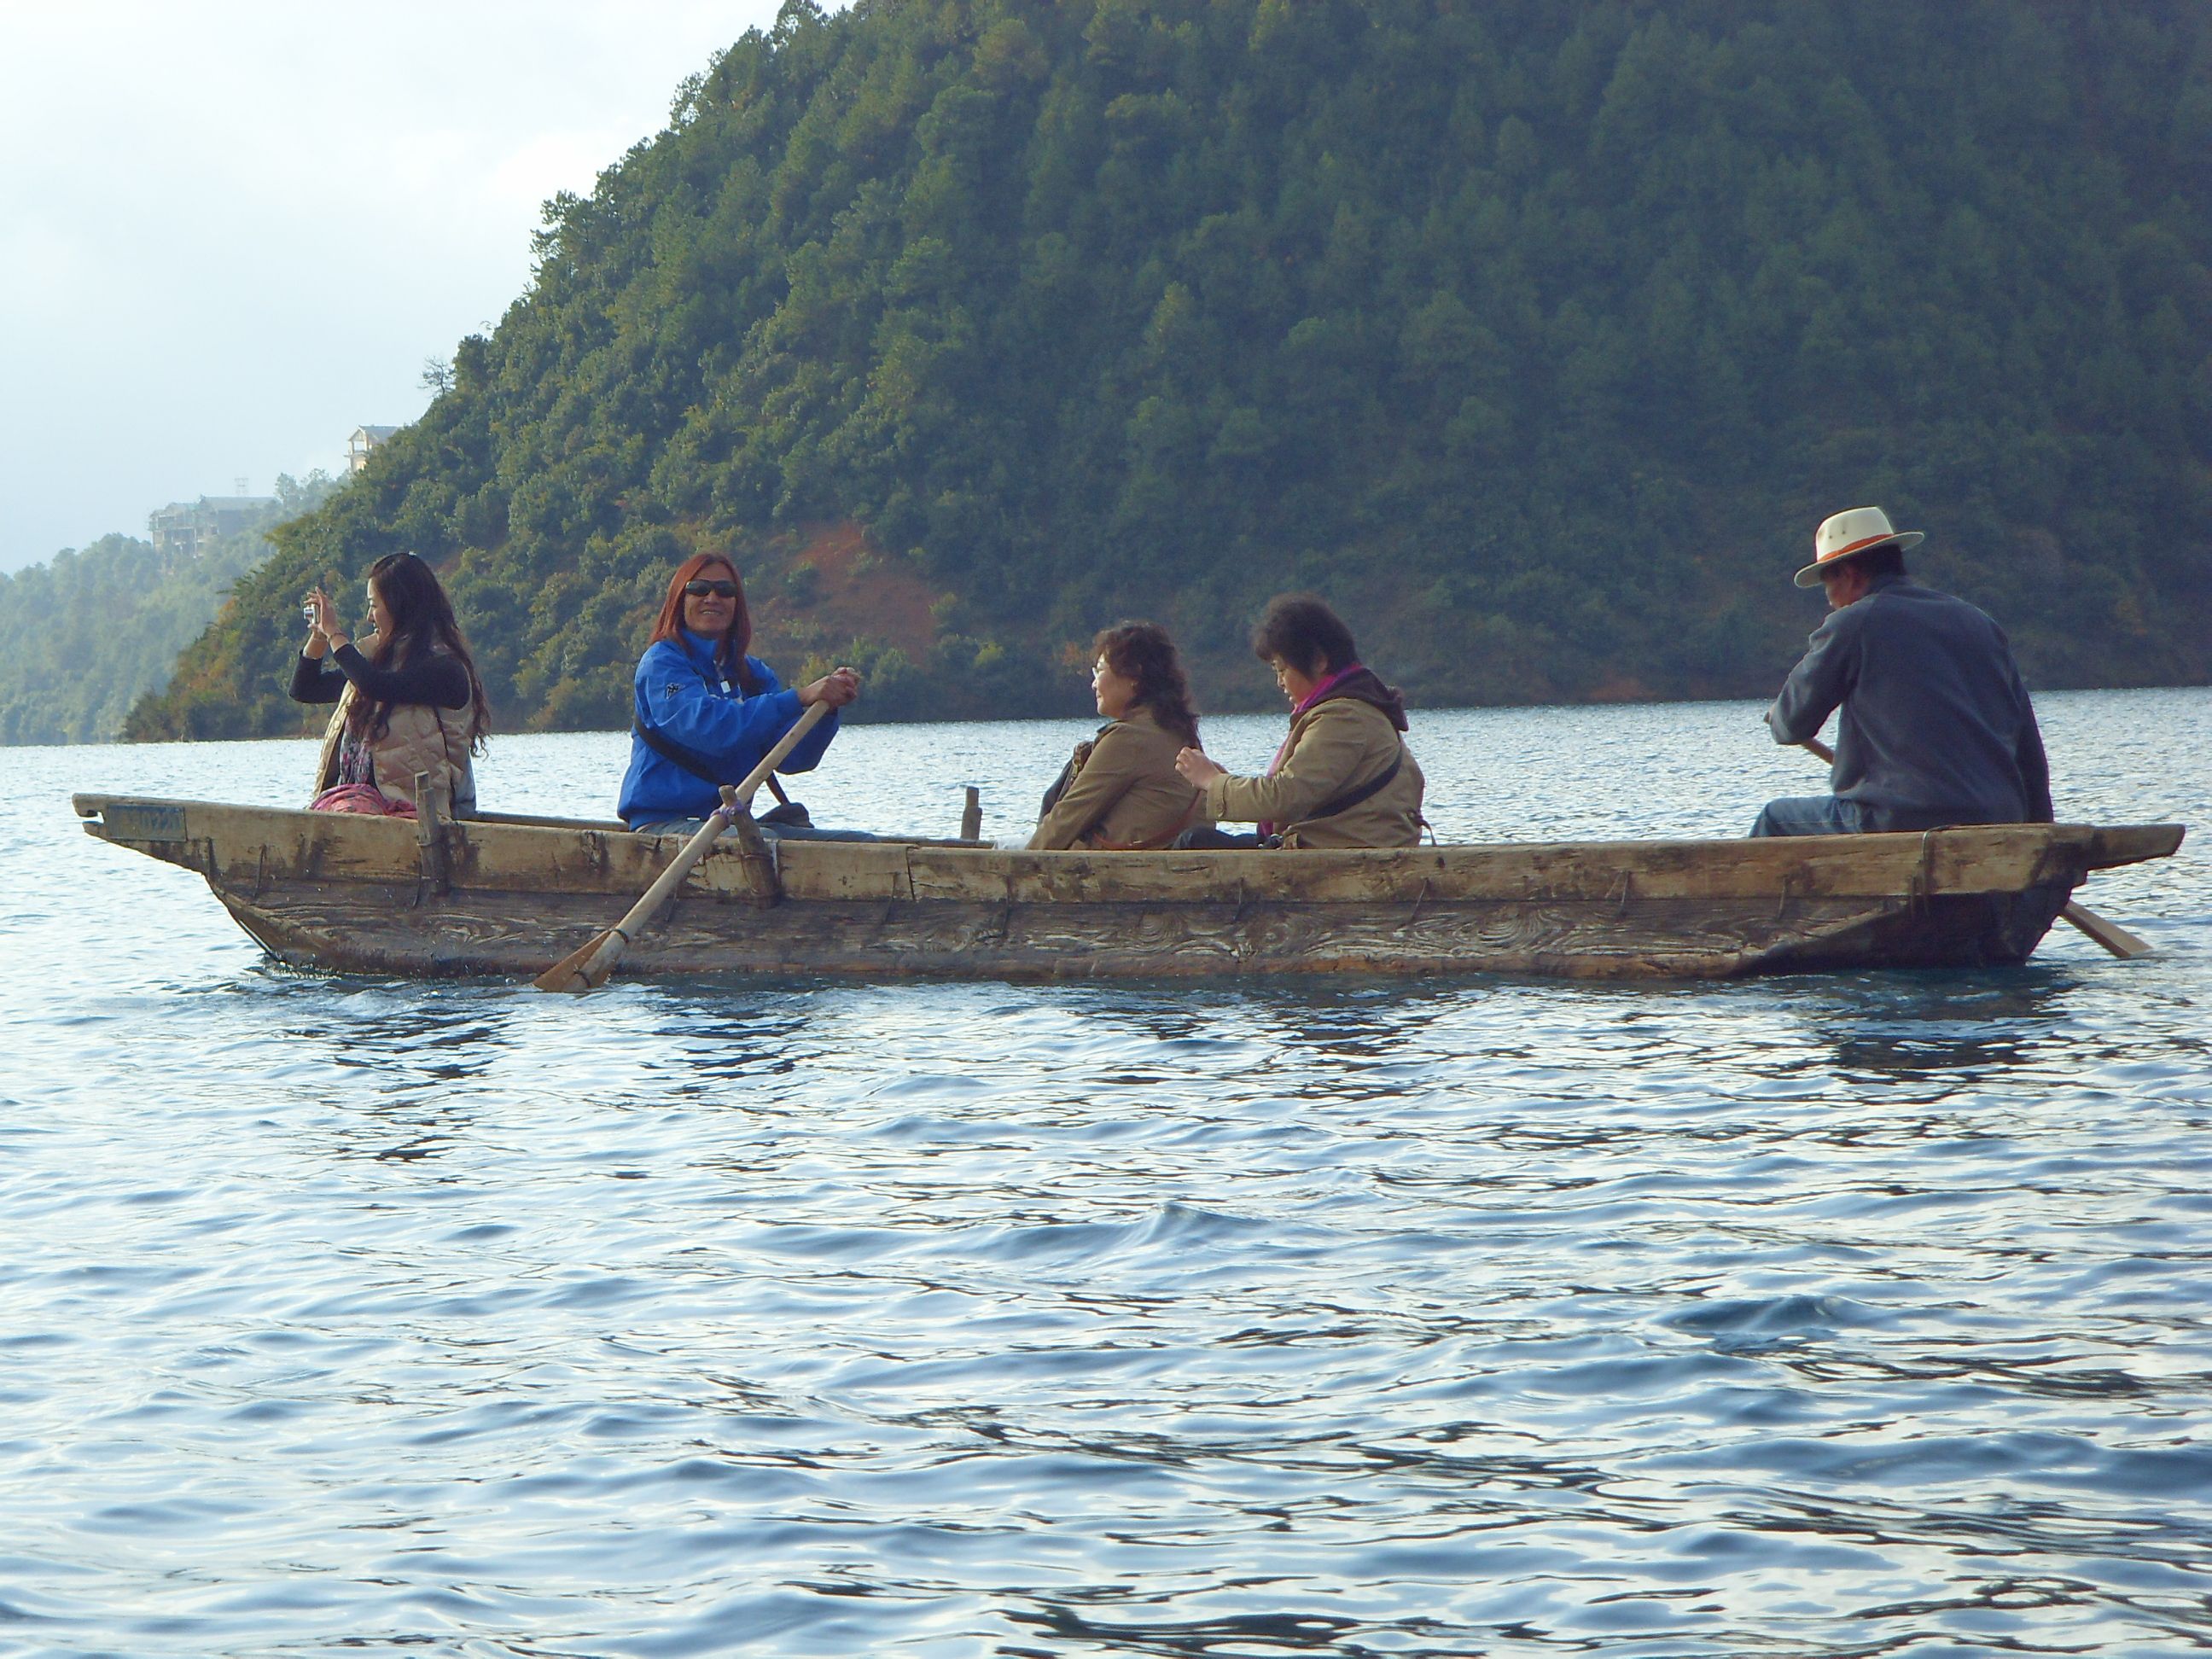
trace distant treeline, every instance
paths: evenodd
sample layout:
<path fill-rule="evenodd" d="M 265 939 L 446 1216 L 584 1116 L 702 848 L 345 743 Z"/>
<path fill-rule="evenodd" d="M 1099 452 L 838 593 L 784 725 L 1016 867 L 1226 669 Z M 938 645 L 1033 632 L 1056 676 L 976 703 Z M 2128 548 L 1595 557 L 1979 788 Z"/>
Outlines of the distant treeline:
<path fill-rule="evenodd" d="M 64 550 L 48 562 L 0 577 L 0 745 L 71 744 L 115 740 L 133 703 L 167 684 L 181 649 L 200 636 L 221 608 L 233 582 L 270 556 L 267 531 L 286 516 L 308 511 L 329 497 L 335 483 L 318 471 L 303 482 L 281 477 L 277 498 L 261 522 L 210 543 L 191 556 L 158 554 L 151 544 L 121 533 L 106 536 L 80 550 Z"/>
<path fill-rule="evenodd" d="M 623 725 L 630 666 L 668 565 L 706 542 L 737 550 L 781 666 L 832 655 L 860 660 L 875 712 L 935 716 L 1080 709 L 1069 649 L 1118 617 L 1152 616 L 1185 639 L 1212 708 L 1266 698 L 1241 637 L 1267 592 L 1313 586 L 1342 605 L 1381 669 L 1426 702 L 1750 694 L 1771 689 L 1817 612 L 1785 580 L 1824 513 L 1867 502 L 1929 534 L 1922 568 L 1998 613 L 2041 685 L 2204 680 L 2212 665 L 2212 13 L 2198 0 L 879 0 L 830 17 L 796 0 L 680 90 L 671 127 L 547 213 L 534 282 L 490 336 L 461 342 L 451 387 L 326 507 L 297 523 L 131 730 L 143 737 L 295 730 L 282 690 L 301 589 L 410 546 L 446 570 L 505 727 Z M 827 532 L 863 550 L 842 563 L 817 556 Z"/>

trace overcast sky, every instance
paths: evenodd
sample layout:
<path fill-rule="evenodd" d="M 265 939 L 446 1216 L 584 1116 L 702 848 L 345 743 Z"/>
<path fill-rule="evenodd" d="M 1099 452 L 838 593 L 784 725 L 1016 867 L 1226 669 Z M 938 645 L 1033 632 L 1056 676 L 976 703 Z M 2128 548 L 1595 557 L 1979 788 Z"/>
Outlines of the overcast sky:
<path fill-rule="evenodd" d="M 634 143 L 664 126 L 677 85 L 750 27 L 772 23 L 776 0 L 0 0 L 0 570 L 13 570 L 116 531 L 143 536 L 150 510 L 197 495 L 270 492 L 277 472 L 338 471 L 354 426 L 409 422 L 426 406 L 422 362 L 496 320 L 526 286 L 540 203 L 561 188 L 582 192 Z"/>

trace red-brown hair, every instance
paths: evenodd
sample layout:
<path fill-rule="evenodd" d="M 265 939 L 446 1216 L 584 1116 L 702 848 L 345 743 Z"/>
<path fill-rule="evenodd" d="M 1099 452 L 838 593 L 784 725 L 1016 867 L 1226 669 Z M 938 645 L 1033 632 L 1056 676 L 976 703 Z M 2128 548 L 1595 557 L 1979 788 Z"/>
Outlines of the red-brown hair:
<path fill-rule="evenodd" d="M 751 642 L 752 630 L 741 579 L 730 556 L 716 551 L 697 553 L 679 566 L 672 576 L 647 644 L 678 641 L 683 621 L 685 583 L 701 577 L 709 568 L 720 566 L 738 586 L 733 620 L 721 640 L 716 643 L 715 657 L 726 665 L 742 665 Z"/>

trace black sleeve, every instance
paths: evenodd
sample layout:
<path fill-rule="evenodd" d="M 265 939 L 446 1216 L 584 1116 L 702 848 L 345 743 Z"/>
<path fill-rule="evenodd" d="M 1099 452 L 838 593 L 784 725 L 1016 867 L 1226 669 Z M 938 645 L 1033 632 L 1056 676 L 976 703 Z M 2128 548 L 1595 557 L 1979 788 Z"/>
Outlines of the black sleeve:
<path fill-rule="evenodd" d="M 448 708 L 465 708 L 472 700 L 467 670 L 450 655 L 434 654 L 404 666 L 380 668 L 371 665 L 349 641 L 332 653 L 340 672 L 366 696 L 380 702 L 428 705 Z"/>
<path fill-rule="evenodd" d="M 343 673 L 325 672 L 325 659 L 311 659 L 302 654 L 296 659 L 289 690 L 290 698 L 299 702 L 314 704 L 331 704 L 337 702 L 346 680 Z"/>

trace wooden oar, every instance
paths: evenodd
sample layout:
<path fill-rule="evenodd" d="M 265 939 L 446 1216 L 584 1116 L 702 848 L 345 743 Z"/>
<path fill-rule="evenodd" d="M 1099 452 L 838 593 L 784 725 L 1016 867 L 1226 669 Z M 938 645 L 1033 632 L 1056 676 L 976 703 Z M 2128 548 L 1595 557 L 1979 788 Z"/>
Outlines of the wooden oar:
<path fill-rule="evenodd" d="M 750 799 L 774 769 L 830 709 L 827 702 L 818 701 L 809 707 L 793 726 L 740 784 L 721 787 L 722 802 L 621 921 L 553 966 L 532 982 L 538 990 L 582 993 L 604 984 L 635 936 L 652 924 L 682 882 L 732 822 L 748 810 Z"/>
<path fill-rule="evenodd" d="M 2134 959 L 2153 953 L 2154 948 L 2137 936 L 2070 899 L 2060 911 L 2063 919 L 2114 956 L 2124 959 Z M 1801 745 L 1824 763 L 1833 763 L 1834 751 L 1817 737 L 1805 740 Z"/>

